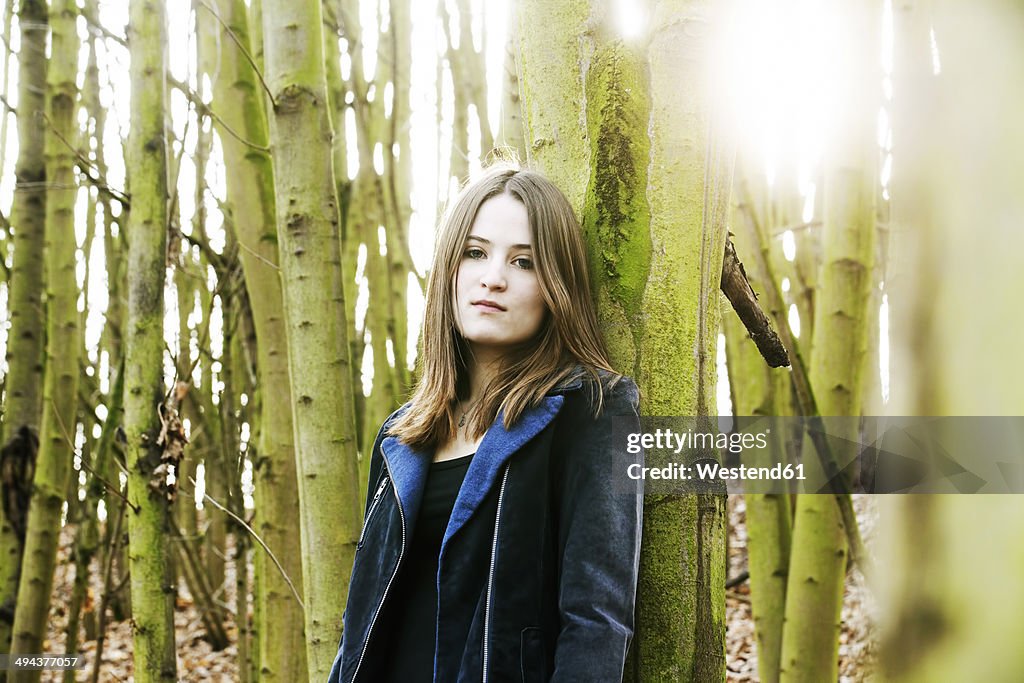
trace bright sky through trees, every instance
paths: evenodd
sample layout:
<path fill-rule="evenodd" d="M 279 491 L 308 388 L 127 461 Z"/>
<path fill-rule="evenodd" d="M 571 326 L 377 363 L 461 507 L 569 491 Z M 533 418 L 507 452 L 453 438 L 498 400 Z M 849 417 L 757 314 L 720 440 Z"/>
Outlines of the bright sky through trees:
<path fill-rule="evenodd" d="M 848 94 L 834 74 L 856 46 L 828 6 L 811 0 L 779 0 L 770 3 L 741 0 L 730 18 L 720 60 L 724 67 L 716 79 L 736 130 L 741 154 L 765 173 L 770 185 L 783 173 L 795 174 L 804 203 L 804 222 L 810 222 L 818 194 L 815 182 L 835 111 Z M 458 185 L 448 177 L 448 156 L 438 151 L 450 147 L 453 97 L 451 76 L 443 62 L 445 32 L 431 3 L 413 3 L 411 98 L 412 213 L 409 231 L 414 266 L 421 275 L 427 270 L 433 247 L 433 225 L 442 203 Z M 102 103 L 110 113 L 104 131 L 87 131 L 89 155 L 102 154 L 107 167 L 106 180 L 116 191 L 125 189 L 122 142 L 129 129 L 128 53 L 114 36 L 124 37 L 128 0 L 100 0 L 98 18 L 110 36 L 96 41 Z M 181 160 L 176 179 L 177 224 L 189 235 L 195 210 L 195 169 L 192 159 L 198 136 L 197 114 L 180 89 L 169 87 L 171 159 Z M 507 2 L 474 2 L 471 41 L 485 52 L 488 85 L 489 127 L 496 132 L 500 115 L 501 83 L 509 12 Z M 169 76 L 210 101 L 210 83 L 197 81 L 192 3 L 168 3 Z M 96 354 L 107 300 L 102 242 L 94 241 L 90 255 L 80 253 L 80 283 L 88 265 L 88 301 L 79 301 L 87 312 L 85 327 L 87 358 L 103 370 L 107 359 Z M 205 205 L 212 248 L 222 250 L 225 241 L 220 203 L 225 197 L 224 165 L 217 134 L 207 168 Z M 379 13 L 376 2 L 360 2 L 365 77 L 371 79 L 376 68 L 375 46 L 379 30 L 387 30 L 387 11 Z M 15 113 L 8 111 L 5 163 L 0 176 L 0 211 L 7 215 L 12 204 L 17 144 Z M 186 306 L 195 325 L 206 315 L 196 301 L 178 302 L 174 286 L 167 286 L 165 332 L 172 349 L 178 335 L 177 306 Z M 887 1 L 881 22 L 882 51 L 879 57 L 885 98 L 891 98 L 892 41 L 891 2 Z M 626 0 L 617 0 L 611 7 L 625 39 L 636 39 L 644 30 L 648 19 Z M 883 187 L 890 177 L 892 138 L 885 107 L 878 116 L 878 142 L 884 156 L 881 177 Z M 1 57 L 7 76 L 7 102 L 17 108 L 17 60 L 6 50 Z M 84 244 L 86 192 L 96 192 L 84 183 L 76 205 L 77 243 Z M 214 358 L 220 358 L 220 297 L 215 297 L 210 338 Z M 410 280 L 410 332 L 419 329 L 423 300 Z M 7 289 L 0 284 L 0 352 L 6 347 Z M 449 31 L 455 44 L 460 41 L 458 7 L 448 0 Z M 360 283 L 358 319 L 365 317 L 366 285 L 361 266 L 353 276 Z M 345 121 L 335 123 L 339 133 L 355 138 L 355 120 L 350 108 Z M 362 361 L 366 388 L 372 381 L 372 351 L 369 345 Z M 346 174 L 352 178 L 358 169 L 357 147 L 350 145 Z M 11 50 L 16 54 L 19 47 L 18 17 L 12 17 Z M 791 231 L 781 234 L 790 261 L 796 256 Z M 90 49 L 85 41 L 79 55 L 80 85 Z M 200 2 L 198 21 L 217 22 L 207 5 Z M 470 171 L 480 168 L 480 149 L 470 149 Z M 77 29 L 83 42 L 91 30 L 80 16 Z M 416 334 L 410 333 L 407 358 L 414 362 Z M 341 38 L 343 75 L 352 68 Z M 174 376 L 169 354 L 164 362 L 168 381 Z M 939 53 L 933 37 L 933 60 L 939 73 Z M 376 166 L 385 152 L 378 147 L 374 152 Z M 393 92 L 373 93 L 391 102 Z M 886 358 L 887 339 L 882 338 L 882 360 Z M 117 217 L 120 206 L 114 201 L 111 209 Z M 470 115 L 470 126 L 478 126 L 478 119 Z M 200 353 L 193 339 L 193 359 Z"/>

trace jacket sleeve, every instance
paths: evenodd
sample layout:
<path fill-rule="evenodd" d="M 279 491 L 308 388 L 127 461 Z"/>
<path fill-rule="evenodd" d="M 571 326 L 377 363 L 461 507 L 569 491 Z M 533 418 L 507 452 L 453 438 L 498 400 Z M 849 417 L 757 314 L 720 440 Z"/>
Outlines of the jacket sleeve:
<path fill-rule="evenodd" d="M 623 378 L 605 393 L 603 411 L 595 420 L 592 412 L 575 419 L 566 456 L 559 511 L 558 541 L 561 554 L 558 603 L 561 627 L 556 643 L 552 681 L 621 681 L 633 626 L 643 507 L 643 481 L 628 478 L 625 465 L 643 457 L 626 455 L 624 433 L 639 431 L 638 389 L 631 379 Z"/>

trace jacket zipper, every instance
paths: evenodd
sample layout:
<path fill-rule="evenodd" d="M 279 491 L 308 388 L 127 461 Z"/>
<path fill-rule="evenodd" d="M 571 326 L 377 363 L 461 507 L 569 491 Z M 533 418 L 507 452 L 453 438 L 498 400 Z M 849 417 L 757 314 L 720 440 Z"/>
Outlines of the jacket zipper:
<path fill-rule="evenodd" d="M 380 484 L 373 498 L 364 523 L 357 545 L 357 550 L 362 547 L 366 531 L 373 514 L 382 497 L 383 491 L 390 477 L 386 473 Z"/>
<path fill-rule="evenodd" d="M 401 531 L 402 531 L 400 552 L 396 564 L 395 569 L 390 577 L 367 631 L 362 650 L 350 683 L 354 683 L 357 679 L 360 667 L 365 656 L 374 625 L 386 598 L 388 592 L 398 572 L 406 544 L 406 523 L 400 499 L 389 470 L 387 479 L 391 480 L 396 499 L 401 521 Z M 387 464 L 385 459 L 385 467 L 387 470 Z"/>
<path fill-rule="evenodd" d="M 496 557 L 496 553 L 503 497 L 510 466 L 506 466 L 499 493 L 495 525 L 487 587 L 485 607 L 485 616 L 483 640 L 483 683 L 487 682 L 488 678 L 489 640 L 489 616 Z"/>

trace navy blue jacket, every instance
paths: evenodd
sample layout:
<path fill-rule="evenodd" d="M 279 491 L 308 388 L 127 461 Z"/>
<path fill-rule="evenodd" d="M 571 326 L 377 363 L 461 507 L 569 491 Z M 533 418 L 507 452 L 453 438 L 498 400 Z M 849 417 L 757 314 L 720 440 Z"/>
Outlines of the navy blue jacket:
<path fill-rule="evenodd" d="M 620 681 L 632 633 L 642 516 L 642 482 L 627 478 L 622 452 L 613 457 L 612 430 L 639 431 L 637 386 L 627 377 L 605 390 L 603 414 L 594 419 L 595 382 L 585 375 L 561 383 L 507 431 L 500 416 L 486 433 L 468 469 L 443 539 L 438 566 L 438 607 L 434 681 L 441 683 L 471 682 Z M 330 675 L 330 683 L 369 683 L 369 664 L 363 661 L 378 613 L 397 574 L 402 555 L 412 536 L 432 452 L 411 448 L 385 433 L 402 408 L 385 421 L 372 450 L 366 511 L 350 583 L 342 641 Z"/>

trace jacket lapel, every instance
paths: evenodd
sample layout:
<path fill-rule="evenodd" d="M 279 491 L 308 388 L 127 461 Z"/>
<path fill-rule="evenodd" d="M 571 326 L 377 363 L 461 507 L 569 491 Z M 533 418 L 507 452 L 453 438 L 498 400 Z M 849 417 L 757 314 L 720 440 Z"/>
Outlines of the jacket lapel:
<path fill-rule="evenodd" d="M 432 450 L 417 450 L 403 443 L 396 437 L 388 436 L 381 443 L 382 454 L 398 495 L 399 501 L 406 524 L 406 531 L 410 539 L 422 497 L 429 465 L 432 459 Z"/>
<path fill-rule="evenodd" d="M 578 373 L 571 376 L 552 389 L 540 405 L 527 410 L 511 430 L 504 430 L 502 412 L 487 432 L 473 458 L 458 496 L 442 542 L 442 550 L 449 540 L 468 520 L 497 480 L 503 466 L 512 455 L 547 426 L 561 409 L 564 399 L 562 393 L 580 388 L 582 381 Z M 433 458 L 433 449 L 426 450 L 412 448 L 393 436 L 387 436 L 381 443 L 382 454 L 395 487 L 406 523 L 406 533 L 411 537 L 418 513 L 430 464 Z M 389 417 L 384 427 L 404 411 L 404 406 Z"/>
<path fill-rule="evenodd" d="M 548 395 L 539 406 L 526 411 L 517 423 L 509 431 L 504 428 L 503 413 L 499 413 L 494 423 L 484 436 L 472 460 L 456 500 L 442 543 L 442 555 L 449 540 L 469 519 L 498 479 L 502 468 L 512 455 L 539 433 L 553 420 L 563 405 L 564 395 Z"/>

